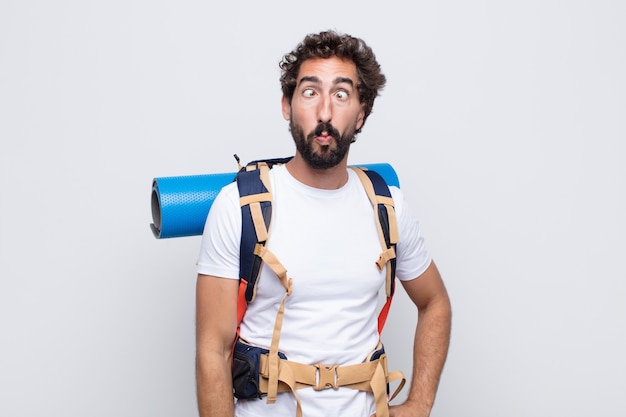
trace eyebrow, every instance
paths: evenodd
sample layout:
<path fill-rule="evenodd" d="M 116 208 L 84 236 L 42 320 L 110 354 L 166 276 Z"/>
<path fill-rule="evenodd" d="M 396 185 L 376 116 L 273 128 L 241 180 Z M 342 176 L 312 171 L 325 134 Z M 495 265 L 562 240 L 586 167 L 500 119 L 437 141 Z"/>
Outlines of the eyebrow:
<path fill-rule="evenodd" d="M 336 77 L 333 81 L 333 85 L 336 85 L 342 83 L 346 83 L 354 87 L 354 83 L 352 79 L 348 77 L 338 76 L 340 77 Z M 300 79 L 300 83 L 307 81 L 318 84 L 322 82 L 321 81 L 317 76 L 304 76 Z"/>

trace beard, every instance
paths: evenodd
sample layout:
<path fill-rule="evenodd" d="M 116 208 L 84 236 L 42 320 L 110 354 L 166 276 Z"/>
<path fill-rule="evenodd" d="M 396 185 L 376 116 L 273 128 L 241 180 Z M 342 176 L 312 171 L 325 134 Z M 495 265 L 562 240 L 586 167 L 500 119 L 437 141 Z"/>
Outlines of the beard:
<path fill-rule="evenodd" d="M 296 148 L 306 162 L 314 169 L 327 169 L 337 166 L 345 157 L 350 147 L 350 144 L 354 142 L 356 134 L 354 127 L 341 134 L 329 123 L 320 123 L 314 130 L 305 136 L 304 132 L 301 126 L 293 123 L 293 116 L 290 120 L 289 129 L 295 142 Z M 314 138 L 321 135 L 325 131 L 328 135 L 333 137 L 335 146 L 329 145 L 319 146 L 319 150 L 315 150 L 314 145 Z"/>

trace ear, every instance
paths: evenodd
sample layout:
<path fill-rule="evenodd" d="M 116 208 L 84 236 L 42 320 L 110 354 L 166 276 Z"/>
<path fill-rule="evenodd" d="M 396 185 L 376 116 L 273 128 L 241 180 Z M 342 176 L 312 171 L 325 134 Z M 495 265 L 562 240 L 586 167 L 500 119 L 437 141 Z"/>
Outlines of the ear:
<path fill-rule="evenodd" d="M 283 94 L 281 102 L 282 109 L 282 113 L 285 120 L 289 121 L 291 117 L 291 105 L 288 100 Z"/>
<path fill-rule="evenodd" d="M 358 130 L 363 126 L 365 114 L 364 105 L 363 103 L 361 106 L 361 109 L 357 117 L 356 126 L 356 130 Z"/>

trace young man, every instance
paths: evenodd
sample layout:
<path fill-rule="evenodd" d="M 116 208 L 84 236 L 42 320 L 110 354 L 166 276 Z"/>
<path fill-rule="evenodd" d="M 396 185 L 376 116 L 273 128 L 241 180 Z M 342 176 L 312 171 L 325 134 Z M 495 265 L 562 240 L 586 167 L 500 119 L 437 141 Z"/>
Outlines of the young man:
<path fill-rule="evenodd" d="M 386 81 L 371 49 L 360 39 L 330 31 L 308 36 L 281 61 L 282 113 L 289 125 L 296 147 L 294 159 L 270 170 L 273 212 L 268 247 L 286 268 L 292 283 L 289 297 L 275 273 L 264 264 L 258 283 L 254 302 L 250 303 L 240 326 L 240 337 L 252 345 L 270 348 L 278 309 L 284 296 L 284 313 L 278 349 L 291 361 L 309 365 L 319 364 L 344 366 L 364 363 L 379 341 L 377 325 L 379 291 L 385 287 L 385 270 L 379 270 L 375 264 L 381 249 L 371 204 L 357 175 L 347 167 L 348 151 L 371 111 L 375 98 Z M 369 417 L 377 413 L 373 393 L 345 387 L 319 390 L 308 387 L 297 390 L 298 401 L 292 392 L 278 392 L 275 403 L 268 404 L 264 399 L 234 400 L 231 371 L 233 343 L 236 335 L 240 245 L 242 220 L 238 188 L 234 183 L 225 187 L 214 201 L 206 223 L 198 265 L 197 296 L 197 390 L 200 415 L 227 417 L 295 416 L 300 405 L 303 417 Z M 413 375 L 407 400 L 402 404 L 389 407 L 389 416 L 427 417 L 430 413 L 449 345 L 451 310 L 447 292 L 437 269 L 425 248 L 417 221 L 407 206 L 401 190 L 391 186 L 398 226 L 399 242 L 396 247 L 397 268 L 395 274 L 418 309 L 418 322 L 414 339 Z"/>

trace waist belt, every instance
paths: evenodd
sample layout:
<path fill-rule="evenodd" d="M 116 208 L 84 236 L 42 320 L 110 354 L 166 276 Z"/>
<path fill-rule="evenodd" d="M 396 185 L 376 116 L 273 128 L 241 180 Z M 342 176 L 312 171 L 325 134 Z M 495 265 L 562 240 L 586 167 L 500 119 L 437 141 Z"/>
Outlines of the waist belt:
<path fill-rule="evenodd" d="M 377 417 L 389 417 L 388 401 L 392 400 L 400 391 L 404 385 L 406 380 L 402 372 L 398 371 L 389 373 L 387 367 L 387 355 L 383 353 L 377 358 L 363 363 L 345 366 L 316 364 L 308 365 L 284 359 L 271 360 L 270 354 L 260 354 L 259 389 L 262 394 L 267 394 L 267 403 L 275 403 L 277 392 L 292 392 L 296 399 L 297 404 L 296 417 L 302 417 L 301 405 L 297 390 L 302 388 L 311 387 L 315 390 L 336 389 L 340 387 L 355 389 L 373 393 L 375 401 Z M 400 380 L 399 385 L 388 400 L 388 382 Z M 380 342 L 376 352 L 383 348 Z M 276 379 L 275 383 L 270 383 L 270 379 Z M 277 378 L 270 378 L 270 375 L 277 375 Z"/>

